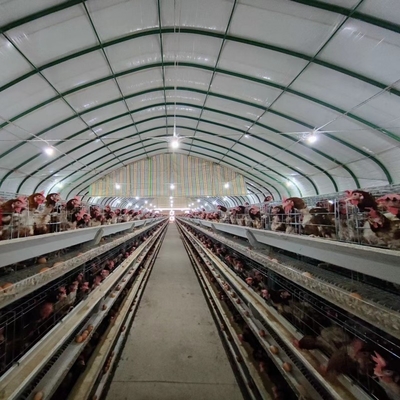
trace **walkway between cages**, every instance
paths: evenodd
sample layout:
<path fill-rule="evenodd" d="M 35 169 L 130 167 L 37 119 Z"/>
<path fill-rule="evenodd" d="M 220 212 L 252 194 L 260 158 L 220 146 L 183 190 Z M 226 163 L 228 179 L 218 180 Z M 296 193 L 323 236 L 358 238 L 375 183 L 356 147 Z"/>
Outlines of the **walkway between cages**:
<path fill-rule="evenodd" d="M 196 400 L 243 399 L 231 368 L 203 294 L 175 224 L 170 224 L 138 309 L 115 373 L 106 400 L 188 400 Z"/>

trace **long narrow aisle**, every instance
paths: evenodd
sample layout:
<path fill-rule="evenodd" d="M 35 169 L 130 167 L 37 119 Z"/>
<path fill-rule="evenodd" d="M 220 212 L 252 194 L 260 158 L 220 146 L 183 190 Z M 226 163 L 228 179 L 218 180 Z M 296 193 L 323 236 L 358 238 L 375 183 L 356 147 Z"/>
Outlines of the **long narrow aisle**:
<path fill-rule="evenodd" d="M 165 238 L 140 304 L 107 396 L 107 400 L 122 400 L 126 399 L 143 400 L 230 400 L 243 399 L 220 340 L 217 330 L 175 224 L 170 224 Z"/>

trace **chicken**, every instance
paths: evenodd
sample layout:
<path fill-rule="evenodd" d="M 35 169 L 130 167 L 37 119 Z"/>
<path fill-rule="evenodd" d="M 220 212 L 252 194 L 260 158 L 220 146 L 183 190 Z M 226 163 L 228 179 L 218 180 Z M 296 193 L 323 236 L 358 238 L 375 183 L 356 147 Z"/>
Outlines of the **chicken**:
<path fill-rule="evenodd" d="M 301 340 L 295 340 L 294 345 L 300 349 L 304 349 L 308 350 L 317 349 L 321 350 L 329 354 L 333 354 L 337 350 L 346 345 L 350 343 L 350 337 L 343 329 L 338 326 L 330 326 L 332 327 L 323 328 L 318 336 L 312 336 L 308 335 L 303 337 Z"/>
<path fill-rule="evenodd" d="M 24 237 L 29 235 L 33 233 L 29 227 L 26 227 L 24 223 L 26 218 L 26 214 L 22 215 L 26 210 L 28 206 L 28 202 L 26 197 L 20 196 L 15 199 L 9 200 L 3 203 L 0 207 L 1 219 L 0 218 L 1 230 L 1 240 L 19 237 Z"/>
<path fill-rule="evenodd" d="M 372 358 L 375 364 L 374 371 L 374 375 L 379 378 L 379 383 L 384 389 L 391 400 L 398 400 L 400 397 L 400 374 L 389 368 L 388 363 L 381 355 L 376 352 Z"/>
<path fill-rule="evenodd" d="M 400 219 L 400 194 L 391 194 L 380 197 L 376 200 L 377 204 L 385 210 Z"/>
<path fill-rule="evenodd" d="M 369 209 L 368 220 L 371 230 L 378 239 L 384 244 L 390 248 L 400 248 L 400 220 L 397 219 L 391 220 L 384 215 L 378 211 L 374 209 Z M 366 232 L 364 232 L 364 236 L 366 237 Z"/>
<path fill-rule="evenodd" d="M 285 222 L 286 218 L 283 207 L 281 206 L 275 206 L 271 208 L 271 229 L 272 231 L 285 232 L 286 230 L 286 226 Z M 286 232 L 289 233 L 291 232 Z"/>
<path fill-rule="evenodd" d="M 352 204 L 352 205 L 357 206 L 360 211 L 363 212 L 370 208 L 377 210 L 378 206 L 378 205 L 374 198 L 370 193 L 361 190 L 357 190 L 351 191 L 347 190 L 345 191 L 346 195 L 346 199 L 344 199 Z"/>
<path fill-rule="evenodd" d="M 301 225 L 303 229 L 303 234 L 321 237 L 335 238 L 335 230 L 336 232 L 334 218 L 326 208 L 308 208 L 303 200 L 297 197 L 292 197 L 284 200 L 282 204 L 286 214 L 288 215 L 296 210 L 298 210 L 301 215 Z"/>

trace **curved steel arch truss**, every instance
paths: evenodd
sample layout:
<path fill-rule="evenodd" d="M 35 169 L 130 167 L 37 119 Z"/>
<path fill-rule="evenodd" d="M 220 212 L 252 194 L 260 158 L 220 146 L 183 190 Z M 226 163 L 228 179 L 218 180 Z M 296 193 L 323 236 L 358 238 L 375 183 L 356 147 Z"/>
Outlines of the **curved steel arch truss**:
<path fill-rule="evenodd" d="M 379 171 L 380 176 L 384 176 L 389 184 L 399 179 L 398 174 L 393 178 L 393 161 L 383 162 L 379 154 L 350 138 L 346 140 L 324 132 L 334 145 L 332 152 L 308 145 L 275 127 L 264 124 L 259 118 L 265 114 L 270 114 L 299 125 L 310 131 L 315 128 L 312 123 L 300 120 L 290 113 L 286 114 L 269 106 L 211 91 L 214 74 L 225 76 L 235 82 L 241 80 L 257 85 L 261 88 L 271 88 L 281 92 L 272 104 L 284 94 L 290 94 L 298 101 L 317 105 L 336 114 L 345 120 L 353 121 L 374 132 L 378 138 L 388 140 L 395 144 L 400 141 L 400 136 L 382 124 L 376 124 L 369 116 L 363 117 L 350 110 L 298 89 L 293 88 L 292 84 L 311 63 L 328 70 L 337 72 L 356 81 L 400 97 L 400 91 L 396 85 L 389 85 L 337 62 L 328 61 L 319 55 L 347 21 L 358 20 L 375 27 L 382 28 L 396 34 L 400 33 L 399 25 L 362 12 L 362 0 L 352 8 L 340 7 L 316 0 L 291 0 L 291 2 L 341 15 L 343 19 L 329 34 L 322 47 L 315 53 L 297 51 L 275 43 L 267 43 L 230 32 L 231 23 L 235 12 L 236 0 L 233 3 L 225 29 L 218 30 L 207 27 L 178 26 L 179 33 L 193 37 L 209 37 L 222 42 L 214 65 L 206 65 L 198 62 L 180 61 L 166 61 L 163 45 L 164 36 L 176 33 L 177 27 L 163 26 L 161 12 L 162 2 L 157 1 L 157 27 L 143 27 L 125 36 L 102 40 L 87 5 L 91 0 L 70 0 L 63 3 L 10 22 L 0 29 L 8 44 L 30 65 L 31 71 L 10 80 L 0 87 L 0 92 L 4 91 L 34 75 L 40 75 L 55 92 L 56 96 L 42 101 L 12 117 L 0 125 L 0 130 L 16 123 L 21 119 L 61 99 L 72 110 L 73 115 L 34 133 L 36 139 L 77 118 L 84 123 L 85 129 L 61 138 L 54 146 L 58 146 L 68 140 L 73 140 L 84 132 L 93 131 L 97 126 L 128 116 L 133 123 L 111 132 L 114 133 L 131 127 L 137 130 L 134 134 L 111 143 L 104 142 L 104 136 L 111 134 L 96 135 L 102 142 L 102 146 L 95 149 L 92 153 L 105 149 L 118 161 L 112 168 L 136 159 L 122 158 L 125 154 L 117 154 L 122 148 L 113 146 L 129 138 L 138 137 L 138 143 L 124 147 L 141 146 L 142 152 L 136 156 L 148 155 L 148 138 L 144 136 L 149 130 L 139 130 L 137 125 L 161 118 L 165 118 L 165 125 L 155 126 L 151 130 L 172 128 L 168 123 L 168 107 L 175 105 L 200 110 L 200 116 L 180 115 L 176 117 L 198 121 L 195 128 L 179 124 L 180 129 L 188 129 L 211 137 L 224 136 L 218 134 L 218 129 L 223 128 L 242 135 L 249 133 L 247 129 L 241 129 L 227 123 L 222 123 L 212 117 L 203 118 L 204 111 L 223 116 L 225 120 L 240 121 L 284 137 L 293 143 L 284 146 L 259 134 L 252 134 L 260 149 L 226 136 L 224 140 L 231 143 L 231 147 L 214 143 L 197 137 L 192 139 L 195 154 L 202 155 L 201 151 L 213 152 L 216 160 L 225 163 L 225 159 L 234 160 L 229 154 L 240 155 L 250 163 L 243 163 L 248 169 L 244 171 L 250 179 L 256 179 L 249 171 L 259 171 L 258 164 L 251 164 L 251 151 L 257 151 L 268 159 L 299 174 L 316 195 L 320 193 L 318 185 L 310 174 L 297 170 L 296 159 L 319 171 L 337 192 L 339 188 L 337 180 L 321 160 L 315 162 L 288 148 L 295 143 L 301 149 L 308 149 L 341 168 L 352 178 L 356 187 L 360 187 L 359 174 L 349 167 L 350 159 L 339 161 L 340 156 L 335 156 L 342 148 L 358 154 L 365 160 L 369 160 Z M 36 66 L 21 50 L 18 43 L 10 37 L 9 32 L 33 21 L 62 12 L 81 4 L 98 43 L 83 49 L 77 47 L 70 52 Z M 265 51 L 270 51 L 304 61 L 306 65 L 290 83 L 285 85 L 275 81 L 262 78 L 250 70 L 246 73 L 218 66 L 225 42 L 238 43 Z M 103 53 L 111 74 L 60 92 L 43 73 L 48 69 L 97 51 Z M 115 72 L 105 49 L 140 38 L 159 37 L 161 62 L 144 63 L 139 67 Z M 79 113 L 68 101 L 66 97 L 105 82 L 114 82 L 121 97 L 111 99 Z M 207 90 L 202 90 L 187 84 L 178 87 L 166 85 L 166 71 L 177 66 L 184 68 L 212 72 L 212 77 Z M 161 68 L 163 87 L 152 88 L 138 93 L 126 95 L 120 85 L 119 78 L 126 77 L 142 71 L 154 71 Z M 40 154 L 30 154 L 28 145 L 33 142 L 28 139 L 0 154 L 0 160 L 11 154 L 17 154 L 26 159 L 22 162 L 16 161 L 10 170 L 1 175 L 0 186 L 16 171 L 38 158 Z M 254 118 L 228 112 L 219 107 L 210 107 L 206 104 L 208 97 L 256 108 L 262 113 Z M 97 124 L 90 125 L 81 116 L 120 102 L 125 105 L 127 112 L 113 116 Z M 145 107 L 131 110 L 125 100 L 156 91 L 163 91 L 164 103 L 158 103 L 154 101 Z M 22 178 L 18 186 L 18 192 L 37 173 L 66 156 L 72 157 L 74 151 L 85 146 L 89 148 L 91 143 L 85 143 L 65 152 L 62 156 L 43 164 Z M 177 100 L 182 90 L 195 92 L 205 96 L 203 106 Z M 134 120 L 135 113 L 158 107 L 164 111 L 163 117 L 155 116 L 139 121 Z M 264 179 L 276 181 L 286 192 L 285 175 L 265 165 L 278 179 L 263 173 Z M 271 146 L 290 156 L 290 161 L 284 162 L 266 150 Z M 211 125 L 216 132 L 207 131 L 198 128 L 201 121 Z M 175 90 L 175 101 L 167 101 L 166 91 Z M 37 184 L 37 189 L 57 172 L 52 172 Z M 96 170 L 108 164 L 110 160 L 91 169 L 91 173 L 103 173 Z M 82 171 L 78 170 L 67 176 L 78 181 L 83 177 L 75 177 Z M 86 157 L 82 156 L 61 168 L 58 172 Z M 95 165 L 99 160 L 89 161 L 89 166 Z M 297 191 L 302 195 L 301 189 L 295 185 Z M 388 164 L 392 168 L 389 173 Z M 210 149 L 207 145 L 215 147 Z"/>

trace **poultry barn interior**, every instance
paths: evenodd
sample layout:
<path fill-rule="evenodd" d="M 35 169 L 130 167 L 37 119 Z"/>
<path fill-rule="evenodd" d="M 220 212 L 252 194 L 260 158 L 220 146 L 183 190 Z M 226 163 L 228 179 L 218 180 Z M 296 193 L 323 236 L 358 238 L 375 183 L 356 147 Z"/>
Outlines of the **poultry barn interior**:
<path fill-rule="evenodd" d="M 400 2 L 393 0 L 0 0 L 0 400 L 248 400 L 400 400 L 400 99 Z"/>

